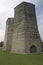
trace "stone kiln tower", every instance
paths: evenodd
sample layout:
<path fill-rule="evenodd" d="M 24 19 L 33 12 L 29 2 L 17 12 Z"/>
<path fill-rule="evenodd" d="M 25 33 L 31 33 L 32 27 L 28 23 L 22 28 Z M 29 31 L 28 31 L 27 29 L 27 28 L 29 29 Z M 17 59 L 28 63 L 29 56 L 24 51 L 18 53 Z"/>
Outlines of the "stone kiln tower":
<path fill-rule="evenodd" d="M 4 45 L 4 49 L 10 51 L 17 53 L 31 53 L 34 52 L 32 53 L 36 52 L 40 52 L 41 50 L 41 43 L 40 36 L 38 30 L 36 18 L 35 9 L 35 5 L 30 3 L 24 2 L 22 2 L 22 3 L 15 7 L 14 12 L 14 16 L 16 17 L 12 18 L 8 18 L 6 27 L 6 31 Z"/>

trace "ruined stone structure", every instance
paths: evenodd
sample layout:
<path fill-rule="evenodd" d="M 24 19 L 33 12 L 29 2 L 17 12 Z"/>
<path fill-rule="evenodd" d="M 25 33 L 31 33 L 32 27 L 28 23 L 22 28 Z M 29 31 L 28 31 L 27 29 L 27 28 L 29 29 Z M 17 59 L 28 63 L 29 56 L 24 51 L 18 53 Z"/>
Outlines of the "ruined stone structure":
<path fill-rule="evenodd" d="M 36 52 L 39 53 L 37 52 L 41 52 L 41 41 L 40 36 L 38 30 L 36 18 L 35 9 L 35 5 L 30 3 L 24 2 L 22 2 L 22 3 L 15 7 L 14 10 L 14 18 L 8 18 L 7 22 L 6 23 L 6 28 L 5 37 L 4 46 L 3 46 L 5 50 L 11 51 L 17 53 L 31 53 L 34 52 L 32 53 Z"/>

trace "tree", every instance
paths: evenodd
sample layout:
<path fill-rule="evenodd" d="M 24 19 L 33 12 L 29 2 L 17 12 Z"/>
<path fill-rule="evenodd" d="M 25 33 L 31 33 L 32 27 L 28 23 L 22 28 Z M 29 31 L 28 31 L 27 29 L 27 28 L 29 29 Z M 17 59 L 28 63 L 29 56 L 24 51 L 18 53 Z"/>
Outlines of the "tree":
<path fill-rule="evenodd" d="M 3 41 L 0 42 L 0 47 L 3 47 Z"/>

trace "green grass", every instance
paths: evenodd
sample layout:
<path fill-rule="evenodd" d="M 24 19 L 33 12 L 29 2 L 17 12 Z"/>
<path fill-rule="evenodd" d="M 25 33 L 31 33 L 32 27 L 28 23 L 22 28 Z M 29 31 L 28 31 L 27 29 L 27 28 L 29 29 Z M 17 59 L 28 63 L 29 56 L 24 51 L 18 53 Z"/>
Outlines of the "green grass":
<path fill-rule="evenodd" d="M 43 65 L 43 54 L 16 54 L 3 51 L 0 51 L 0 65 Z"/>

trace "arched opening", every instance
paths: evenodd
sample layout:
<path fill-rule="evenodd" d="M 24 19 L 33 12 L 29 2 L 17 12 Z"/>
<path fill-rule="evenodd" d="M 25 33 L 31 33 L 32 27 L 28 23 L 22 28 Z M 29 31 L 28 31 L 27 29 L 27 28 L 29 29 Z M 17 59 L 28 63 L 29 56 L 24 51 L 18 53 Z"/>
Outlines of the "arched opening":
<path fill-rule="evenodd" d="M 38 50 L 36 50 L 36 46 L 32 45 L 30 48 L 30 53 L 34 53 Z"/>

